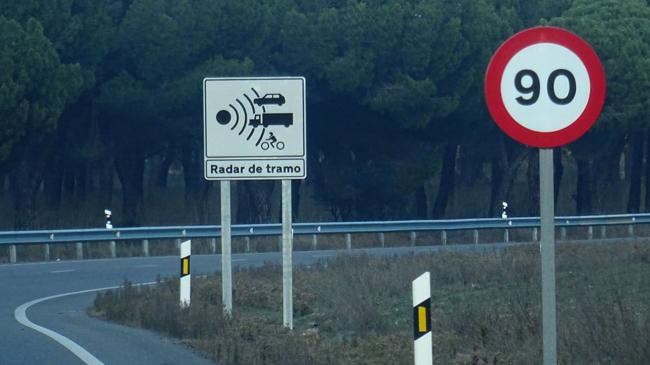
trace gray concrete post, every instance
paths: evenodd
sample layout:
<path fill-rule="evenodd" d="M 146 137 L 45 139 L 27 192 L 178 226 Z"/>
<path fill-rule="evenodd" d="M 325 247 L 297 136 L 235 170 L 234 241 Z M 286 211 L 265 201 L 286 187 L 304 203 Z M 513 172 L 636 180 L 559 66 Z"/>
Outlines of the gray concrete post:
<path fill-rule="evenodd" d="M 17 252 L 16 245 L 10 245 L 9 248 L 9 262 L 12 263 L 16 263 L 17 261 Z"/>
<path fill-rule="evenodd" d="M 144 239 L 142 242 L 142 250 L 143 256 L 148 257 L 149 255 L 149 241 L 148 239 Z"/>
<path fill-rule="evenodd" d="M 81 242 L 77 242 L 76 245 L 76 256 L 77 260 L 82 260 L 84 259 L 83 248 L 83 243 Z"/>

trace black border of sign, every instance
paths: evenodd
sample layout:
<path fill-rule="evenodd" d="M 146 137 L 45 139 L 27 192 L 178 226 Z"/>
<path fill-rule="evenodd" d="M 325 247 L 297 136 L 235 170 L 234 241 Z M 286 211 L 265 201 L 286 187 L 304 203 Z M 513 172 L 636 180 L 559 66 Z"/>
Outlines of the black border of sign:
<path fill-rule="evenodd" d="M 306 179 L 307 175 L 307 166 L 306 159 L 297 158 L 287 159 L 241 159 L 237 160 L 227 159 L 217 159 L 211 158 L 204 160 L 204 177 L 206 180 L 219 181 L 242 180 L 276 180 L 280 179 L 297 180 L 302 180 Z M 266 161 L 270 162 L 277 161 L 287 162 L 288 161 L 301 161 L 304 163 L 303 176 L 291 176 L 279 175 L 256 177 L 249 176 L 241 177 L 220 178 L 212 177 L 207 177 L 207 166 L 208 162 L 213 161 L 221 161 L 219 162 L 228 161 L 250 161 L 248 160 L 257 161 Z"/>
<path fill-rule="evenodd" d="M 248 78 L 242 77 L 225 77 L 221 78 L 217 77 L 207 77 L 203 79 L 203 112 L 204 160 L 211 159 L 215 159 L 224 161 L 233 160 L 233 161 L 251 159 L 267 159 L 271 158 L 284 159 L 288 159 L 301 158 L 306 160 L 306 130 L 307 126 L 306 117 L 306 81 L 304 77 L 300 76 L 290 77 L 289 75 L 284 77 L 252 77 Z M 275 80 L 279 81 L 286 80 L 300 80 L 302 88 L 302 109 L 303 137 L 302 154 L 296 155 L 291 155 L 271 156 L 267 155 L 261 156 L 230 156 L 226 157 L 218 156 L 209 156 L 207 153 L 207 126 L 208 120 L 206 107 L 207 103 L 206 90 L 206 85 L 208 81 L 254 81 L 257 80 Z"/>
<path fill-rule="evenodd" d="M 306 156 L 307 152 L 306 137 L 307 124 L 306 115 L 306 81 L 305 77 L 299 76 L 286 76 L 282 77 L 205 77 L 202 84 L 203 90 L 203 106 L 204 162 L 204 178 L 207 180 L 216 181 L 239 180 L 272 180 L 281 179 L 302 180 L 307 178 L 307 160 Z M 209 81 L 219 81 L 243 81 L 266 80 L 301 80 L 302 84 L 303 110 L 303 155 L 287 156 L 252 156 L 230 157 L 211 157 L 207 156 L 207 135 L 206 131 L 207 127 L 206 94 L 206 83 Z M 299 177 L 293 176 L 279 176 L 257 177 L 235 178 L 209 178 L 207 172 L 206 168 L 208 161 L 234 161 L 246 161 L 249 160 L 286 161 L 302 160 L 304 167 L 304 175 Z"/>

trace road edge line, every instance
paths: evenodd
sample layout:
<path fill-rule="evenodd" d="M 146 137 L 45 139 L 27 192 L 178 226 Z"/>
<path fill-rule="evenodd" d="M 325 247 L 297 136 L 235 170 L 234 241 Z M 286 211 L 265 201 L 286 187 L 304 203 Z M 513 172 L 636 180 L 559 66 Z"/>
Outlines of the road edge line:
<path fill-rule="evenodd" d="M 63 297 L 89 293 L 110 290 L 119 288 L 122 286 L 112 286 L 110 287 L 105 287 L 65 293 L 39 298 L 25 303 L 17 307 L 14 312 L 14 316 L 17 322 L 54 340 L 71 352 L 87 365 L 104 365 L 104 363 L 78 344 L 66 337 L 50 329 L 41 326 L 29 320 L 26 311 L 32 306 L 46 301 Z M 152 285 L 158 282 L 146 282 L 148 283 L 134 284 L 137 286 Z"/>

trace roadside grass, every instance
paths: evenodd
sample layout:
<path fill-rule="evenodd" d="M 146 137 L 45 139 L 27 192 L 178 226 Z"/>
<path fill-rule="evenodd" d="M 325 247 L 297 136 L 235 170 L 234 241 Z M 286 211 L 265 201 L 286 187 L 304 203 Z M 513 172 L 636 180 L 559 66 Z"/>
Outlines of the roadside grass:
<path fill-rule="evenodd" d="M 222 315 L 220 276 L 216 275 L 192 279 L 192 308 L 182 310 L 178 304 L 178 279 L 166 279 L 151 287 L 139 287 L 126 282 L 122 288 L 97 295 L 90 312 L 100 318 L 160 332 L 194 348 L 221 364 L 323 364 L 412 364 L 412 330 L 411 281 L 424 271 L 431 271 L 434 364 L 532 364 L 541 362 L 541 288 L 538 245 L 532 245 L 487 253 L 447 253 L 408 255 L 396 257 L 342 256 L 307 267 L 294 267 L 294 331 L 282 328 L 282 267 L 268 264 L 258 268 L 240 268 L 234 274 L 234 312 L 231 317 Z M 559 245 L 557 259 L 559 364 L 600 364 L 633 365 L 650 363 L 650 246 L 635 244 L 601 245 Z"/>

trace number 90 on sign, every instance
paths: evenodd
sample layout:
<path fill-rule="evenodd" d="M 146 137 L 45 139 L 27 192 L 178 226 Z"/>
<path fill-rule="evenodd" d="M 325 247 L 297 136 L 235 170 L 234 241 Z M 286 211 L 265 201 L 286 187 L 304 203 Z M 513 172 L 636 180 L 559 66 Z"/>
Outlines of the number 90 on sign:
<path fill-rule="evenodd" d="M 590 92 L 590 85 L 589 76 L 584 65 L 576 55 L 568 49 L 559 45 L 548 43 L 539 43 L 525 48 L 516 54 L 506 65 L 501 83 L 501 90 L 504 104 L 509 114 L 520 124 L 528 129 L 539 132 L 550 132 L 564 129 L 576 120 L 583 112 L 587 104 Z"/>
<path fill-rule="evenodd" d="M 605 88 L 604 72 L 597 56 L 588 44 L 576 35 L 560 28 L 550 27 L 536 27 L 518 33 L 505 42 L 494 55 L 487 70 L 485 89 L 488 108 L 494 119 L 504 132 L 520 142 L 537 147 L 554 147 L 566 144 L 576 139 L 589 129 L 599 114 L 604 102 Z"/>
<path fill-rule="evenodd" d="M 574 99 L 576 92 L 576 83 L 575 78 L 571 72 L 565 69 L 559 69 L 552 72 L 548 78 L 547 87 L 548 95 L 552 102 L 556 104 L 563 105 L 569 104 Z M 518 72 L 515 77 L 515 86 L 520 93 L 532 93 L 531 97 L 527 99 L 521 96 L 516 99 L 521 105 L 531 105 L 536 103 L 539 97 L 540 89 L 540 83 L 539 76 L 532 70 L 527 69 Z M 555 82 L 559 76 L 564 76 L 568 82 L 568 90 L 565 97 L 558 97 L 555 88 Z M 524 85 L 523 80 L 527 75 L 531 80 L 531 85 L 528 87 Z"/>

